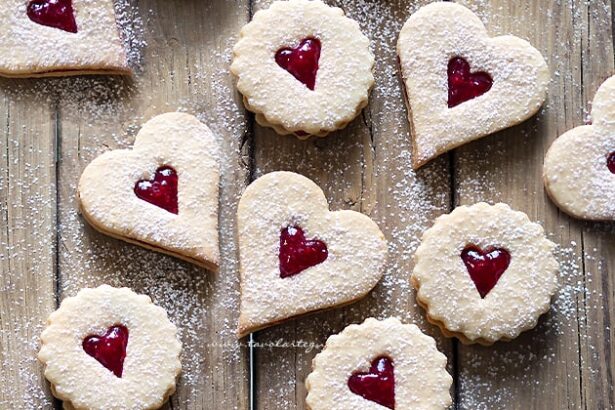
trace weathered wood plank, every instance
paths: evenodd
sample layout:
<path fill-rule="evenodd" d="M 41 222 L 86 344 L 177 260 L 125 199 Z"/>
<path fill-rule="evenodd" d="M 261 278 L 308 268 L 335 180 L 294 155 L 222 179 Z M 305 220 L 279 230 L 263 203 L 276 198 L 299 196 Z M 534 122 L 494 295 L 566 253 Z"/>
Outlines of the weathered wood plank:
<path fill-rule="evenodd" d="M 548 61 L 552 74 L 552 80 L 546 105 L 538 115 L 522 124 L 456 150 L 454 161 L 457 204 L 468 204 L 483 200 L 508 203 L 514 208 L 526 212 L 532 220 L 541 221 L 552 240 L 562 245 L 559 254 L 562 265 L 559 293 L 555 299 L 552 311 L 541 320 L 537 329 L 526 333 L 510 343 L 499 343 L 489 348 L 458 345 L 459 408 L 470 409 L 546 409 L 581 408 L 584 393 L 581 388 L 580 347 L 587 342 L 579 338 L 578 329 L 582 320 L 578 316 L 583 310 L 583 288 L 578 283 L 583 281 L 581 235 L 582 225 L 564 215 L 548 200 L 542 185 L 542 166 L 545 151 L 556 137 L 582 121 L 581 34 L 588 21 L 578 12 L 581 2 L 553 2 L 488 0 L 466 2 L 483 18 L 492 34 L 512 33 L 528 40 L 541 51 Z M 601 408 L 591 404 L 587 408 Z"/>
<path fill-rule="evenodd" d="M 55 168 L 55 124 L 53 110 L 53 103 L 34 94 L 23 92 L 22 87 L 28 88 L 36 82 L 1 80 L 0 85 L 0 118 L 2 122 L 0 147 L 0 408 L 23 409 L 52 409 L 51 395 L 44 380 L 41 367 L 36 358 L 39 345 L 38 338 L 47 317 L 55 308 L 56 239 L 55 226 L 56 221 Z"/>
<path fill-rule="evenodd" d="M 615 408 L 614 372 L 615 368 L 615 331 L 614 327 L 615 308 L 615 244 L 613 224 L 587 224 L 583 226 L 582 244 L 584 251 L 583 259 L 584 273 L 584 293 L 582 297 L 583 308 L 579 313 L 579 339 L 581 343 L 581 378 L 582 403 L 585 408 Z M 579 17 L 587 21 L 582 33 L 582 99 L 578 108 L 588 112 L 595 93 L 604 80 L 615 73 L 614 30 L 613 22 L 615 5 L 612 1 L 582 2 L 578 10 Z"/>
<path fill-rule="evenodd" d="M 439 333 L 425 322 L 423 314 L 415 304 L 409 277 L 412 266 L 411 257 L 421 233 L 437 215 L 448 210 L 449 187 L 447 158 L 441 159 L 417 174 L 411 170 L 408 126 L 397 69 L 395 46 L 399 30 L 417 4 L 409 5 L 402 1 L 376 2 L 331 1 L 327 3 L 343 8 L 349 17 L 359 21 L 365 34 L 371 39 L 376 58 L 376 86 L 372 93 L 369 106 L 348 128 L 321 139 L 301 142 L 292 137 L 282 137 L 255 124 L 254 151 L 255 177 L 277 170 L 291 170 L 307 176 L 324 189 L 332 209 L 350 209 L 370 215 L 380 226 L 390 243 L 386 276 L 370 295 L 356 304 L 292 321 L 257 333 L 255 355 L 256 383 L 255 390 L 257 409 L 304 409 L 305 391 L 304 378 L 311 372 L 311 361 L 329 336 L 340 331 L 349 324 L 362 322 L 366 317 L 398 316 L 409 322 L 416 322 L 438 339 L 443 350 L 450 352 L 450 342 L 441 340 Z M 253 10 L 267 8 L 271 1 L 255 1 Z"/>
<path fill-rule="evenodd" d="M 182 360 L 184 368 L 177 391 L 168 407 L 175 409 L 246 409 L 248 405 L 248 367 L 246 349 L 240 347 L 235 336 L 238 300 L 238 283 L 234 239 L 234 211 L 238 194 L 246 182 L 248 170 L 242 165 L 240 147 L 245 128 L 245 118 L 239 100 L 235 99 L 228 64 L 233 37 L 248 17 L 247 2 L 207 1 L 190 0 L 179 3 L 161 0 L 133 1 L 132 18 L 143 16 L 143 33 L 131 39 L 137 45 L 143 38 L 147 44 L 142 51 L 142 68 L 133 80 L 100 78 L 76 79 L 70 83 L 75 92 L 61 99 L 59 107 L 61 152 L 59 160 L 59 229 L 60 247 L 59 264 L 61 298 L 71 295 L 83 287 L 107 283 L 117 286 L 128 286 L 140 293 L 151 295 L 155 302 L 166 308 L 172 321 L 178 325 L 184 345 Z M 222 173 L 220 217 L 222 265 L 219 274 L 213 274 L 184 262 L 106 237 L 88 227 L 78 215 L 75 192 L 81 170 L 95 157 L 106 150 L 130 147 L 141 124 L 157 114 L 177 110 L 193 113 L 207 123 L 218 136 L 222 155 Z"/>

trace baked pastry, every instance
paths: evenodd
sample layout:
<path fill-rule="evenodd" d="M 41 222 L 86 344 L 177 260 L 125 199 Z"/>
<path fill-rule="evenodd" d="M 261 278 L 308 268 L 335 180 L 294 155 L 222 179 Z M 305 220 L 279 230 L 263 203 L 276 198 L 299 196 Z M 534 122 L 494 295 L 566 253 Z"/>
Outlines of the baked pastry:
<path fill-rule="evenodd" d="M 543 229 L 539 224 L 530 222 L 526 214 L 511 209 L 508 205 L 500 203 L 493 206 L 485 203 L 478 203 L 473 205 L 457 207 L 452 213 L 438 217 L 434 225 L 423 234 L 422 241 L 415 254 L 415 267 L 411 277 L 412 282 L 417 291 L 417 302 L 426 309 L 428 321 L 440 327 L 446 336 L 455 336 L 464 343 L 479 343 L 487 346 L 499 340 L 511 340 L 522 332 L 535 327 L 539 316 L 549 310 L 551 298 L 557 289 L 558 263 L 553 254 L 555 244 L 547 239 Z"/>
<path fill-rule="evenodd" d="M 245 107 L 256 114 L 255 118 L 259 124 L 273 128 L 281 135 L 293 133 L 303 140 L 311 135 L 324 136 L 330 132 L 343 128 L 367 105 L 369 91 L 374 83 L 373 73 L 374 57 L 369 48 L 369 40 L 360 30 L 358 23 L 346 17 L 340 8 L 330 7 L 319 1 L 292 0 L 274 2 L 268 9 L 259 11 L 254 16 L 252 21 L 241 29 L 240 39 L 234 48 L 234 56 L 230 71 L 237 77 L 237 88 L 243 94 Z"/>
<path fill-rule="evenodd" d="M 130 70 L 116 21 L 113 1 L 109 0 L 6 0 L 0 11 L 0 49 L 0 75 L 10 77 L 32 77 L 95 74 L 130 74 Z"/>
<path fill-rule="evenodd" d="M 615 75 L 606 80 L 597 91 L 592 104 L 592 124 L 578 127 L 567 132 L 554 141 L 546 155 L 544 165 L 544 183 L 549 196 L 563 211 L 577 218 L 593 220 L 615 220 Z"/>
<path fill-rule="evenodd" d="M 323 191 L 309 179 L 291 172 L 273 172 L 258 179 L 245 190 L 238 204 L 238 239 L 240 256 L 241 296 L 240 300 L 239 335 L 244 335 L 299 315 L 350 303 L 366 295 L 382 277 L 387 248 L 386 240 L 376 224 L 368 217 L 360 213 L 346 210 L 330 212 Z"/>
<path fill-rule="evenodd" d="M 53 395 L 64 402 L 64 409 L 86 410 L 107 409 L 140 410 L 159 408 L 175 390 L 176 379 L 181 369 L 180 356 L 181 344 L 177 337 L 177 329 L 169 320 L 164 309 L 154 305 L 148 296 L 138 295 L 127 288 L 114 288 L 106 285 L 93 289 L 83 289 L 74 297 L 66 298 L 55 312 L 50 315 L 47 326 L 41 336 L 42 345 L 38 357 L 45 367 L 45 376 L 51 384 Z"/>
<path fill-rule="evenodd" d="M 411 409 L 430 410 L 447 409 L 452 402 L 449 390 L 452 384 L 452 378 L 446 370 L 447 357 L 437 350 L 434 339 L 422 333 L 415 324 L 402 324 L 396 317 L 380 321 L 369 317 L 362 325 L 352 324 L 339 333 L 328 338 L 324 350 L 313 359 L 313 370 L 306 380 L 306 387 L 308 394 L 306 400 L 307 408 L 311 410 L 390 409 Z"/>
<path fill-rule="evenodd" d="M 471 141 L 519 123 L 536 113 L 545 100 L 550 76 L 545 60 L 540 53 L 526 41 L 510 35 L 490 38 L 483 24 L 473 12 L 461 5 L 450 2 L 434 2 L 420 9 L 410 17 L 403 27 L 398 40 L 397 47 L 406 92 L 409 118 L 412 125 L 413 143 L 413 167 L 417 169 L 440 154 Z"/>
<path fill-rule="evenodd" d="M 216 272 L 219 262 L 218 225 L 219 164 L 217 141 L 210 129 L 191 115 L 183 113 L 166 113 L 149 120 L 139 132 L 132 150 L 117 150 L 104 153 L 86 167 L 79 181 L 78 198 L 83 216 L 96 229 L 108 235 L 158 251 L 173 255 Z"/>

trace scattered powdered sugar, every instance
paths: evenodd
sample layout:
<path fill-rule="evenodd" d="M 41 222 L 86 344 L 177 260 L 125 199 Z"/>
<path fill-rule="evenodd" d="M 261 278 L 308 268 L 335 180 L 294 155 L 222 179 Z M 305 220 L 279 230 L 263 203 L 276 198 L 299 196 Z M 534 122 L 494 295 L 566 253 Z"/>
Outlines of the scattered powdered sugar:
<path fill-rule="evenodd" d="M 582 365 L 585 378 L 594 376 L 591 361 L 601 357 L 601 341 L 595 339 L 597 320 L 576 320 L 607 308 L 599 285 L 602 275 L 608 275 L 605 250 L 597 245 L 586 250 L 580 240 L 563 242 L 556 253 L 561 266 L 560 287 L 551 309 L 536 328 L 513 341 L 489 348 L 455 346 L 425 321 L 409 281 L 413 255 L 422 234 L 439 214 L 449 211 L 451 196 L 496 201 L 511 197 L 501 182 L 508 171 L 498 163 L 511 147 L 502 139 L 492 138 L 478 150 L 467 149 L 437 160 L 417 172 L 411 170 L 411 148 L 395 49 L 398 33 L 406 19 L 420 4 L 403 0 L 341 0 L 334 3 L 359 22 L 376 55 L 376 83 L 368 109 L 346 131 L 323 140 L 302 142 L 271 135 L 249 139 L 245 131 L 249 125 L 227 71 L 237 33 L 223 35 L 207 55 L 208 61 L 189 60 L 188 72 L 172 72 L 172 78 L 149 79 L 144 55 L 158 26 L 156 11 L 136 8 L 136 1 L 120 0 L 116 6 L 131 64 L 138 74 L 134 79 L 91 77 L 15 81 L 0 80 L 1 93 L 17 104 L 37 103 L 50 106 L 70 131 L 61 133 L 59 142 L 59 221 L 58 248 L 60 290 L 63 297 L 75 294 L 82 287 L 107 283 L 150 295 L 155 303 L 165 308 L 178 328 L 184 344 L 182 386 L 173 400 L 183 409 L 210 402 L 224 409 L 238 408 L 241 399 L 222 396 L 229 387 L 216 380 L 216 393 L 211 392 L 215 374 L 242 374 L 245 350 L 235 338 L 239 294 L 234 219 L 236 204 L 253 158 L 255 176 L 279 169 L 295 170 L 315 180 L 323 189 L 334 209 L 353 209 L 367 213 L 381 226 L 389 242 L 389 257 L 384 279 L 365 300 L 336 312 L 300 319 L 256 335 L 257 400 L 274 408 L 303 408 L 304 379 L 311 369 L 311 361 L 328 336 L 368 317 L 400 316 L 404 322 L 413 322 L 438 340 L 438 347 L 449 354 L 449 370 L 458 369 L 456 394 L 459 408 L 506 409 L 522 394 L 551 398 L 569 378 L 577 391 Z M 130 147 L 141 124 L 159 112 L 176 110 L 194 113 L 217 133 L 223 153 L 220 213 L 222 268 L 217 276 L 172 258 L 110 239 L 91 230 L 78 215 L 74 198 L 80 169 L 105 150 Z M 11 222 L 12 237 L 0 236 L 0 260 L 9 260 L 12 267 L 9 280 L 0 282 L 0 291 L 17 301 L 24 292 L 46 293 L 40 282 L 22 290 L 16 285 L 25 269 L 45 275 L 51 265 L 37 256 L 56 246 L 54 225 L 48 221 L 56 196 L 40 189 L 40 164 L 28 163 L 18 180 L 4 171 L 0 173 L 0 188 L 22 193 L 21 203 L 0 202 L 0 217 Z M 20 359 L 3 355 L 2 368 L 12 372 L 0 375 L 0 397 L 6 397 L 14 379 L 25 380 L 27 388 L 19 403 L 0 401 L 0 408 L 22 409 L 53 408 L 40 373 L 34 371 L 42 326 L 40 319 L 17 318 L 8 326 L 2 329 L 12 329 L 8 343 L 19 346 Z M 508 8 L 490 8 L 489 0 L 472 1 L 472 8 L 495 34 L 536 25 L 527 19 L 507 26 L 498 15 L 508 13 Z M 564 54 L 546 55 L 548 50 L 537 45 L 549 60 L 555 84 L 563 82 L 578 89 L 582 84 L 570 70 Z M 605 239 L 614 234 L 611 225 L 586 224 L 579 228 Z M 10 140 L 0 159 L 4 165 L 16 165 L 20 158 L 8 155 L 20 149 L 18 140 Z M 553 241 L 560 241 L 574 225 L 562 216 L 563 226 L 548 226 Z M 583 9 L 566 0 L 556 0 L 556 6 L 572 10 L 574 22 L 584 21 Z M 550 113 L 562 107 L 563 96 L 552 94 L 543 110 Z M 583 33 L 582 24 L 571 32 L 573 44 L 580 45 Z M 22 232 L 33 232 L 39 242 L 12 239 Z M 240 5 L 228 21 L 244 19 L 248 11 Z M 570 38 L 561 34 L 557 50 L 568 51 Z M 555 6 L 544 11 L 552 25 L 558 23 Z M 583 107 L 566 108 L 581 121 Z M 539 124 L 561 117 L 540 115 Z M 213 5 L 203 4 L 203 13 L 215 13 Z M 582 363 L 570 360 L 581 349 Z M 529 190 L 529 201 L 543 197 Z M 260 149 L 273 146 L 265 159 Z M 165 103 L 151 95 L 169 95 Z M 73 141 L 77 127 L 83 139 Z M 590 11 L 606 16 L 597 6 Z M 455 196 L 448 188 L 456 183 Z M 449 176 L 451 162 L 456 175 Z M 298 147 L 292 154 L 286 146 Z M 19 211 L 37 209 L 22 215 Z"/>

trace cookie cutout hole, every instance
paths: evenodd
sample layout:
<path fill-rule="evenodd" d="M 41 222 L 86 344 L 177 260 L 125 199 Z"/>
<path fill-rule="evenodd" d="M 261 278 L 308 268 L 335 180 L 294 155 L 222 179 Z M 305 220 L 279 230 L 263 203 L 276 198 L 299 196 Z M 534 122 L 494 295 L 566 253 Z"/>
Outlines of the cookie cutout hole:
<path fill-rule="evenodd" d="M 448 107 L 452 108 L 462 103 L 482 95 L 489 91 L 493 84 L 493 79 L 487 72 L 476 72 L 472 73 L 470 70 L 470 64 L 463 57 L 454 57 L 449 61 L 447 70 L 448 78 Z"/>
<path fill-rule="evenodd" d="M 468 245 L 463 250 L 460 255 L 474 284 L 482 299 L 484 299 L 487 295 L 495 286 L 510 264 L 511 256 L 509 252 L 502 248 L 490 247 L 484 250 L 475 245 Z"/>
<path fill-rule="evenodd" d="M 72 0 L 31 0 L 27 6 L 27 15 L 30 20 L 38 24 L 49 27 L 55 28 L 72 33 L 77 33 L 77 27 L 72 4 Z"/>
<path fill-rule="evenodd" d="M 289 226 L 281 230 L 280 236 L 279 263 L 280 277 L 284 278 L 296 275 L 308 268 L 319 264 L 325 261 L 328 256 L 328 251 L 327 246 L 324 242 L 314 239 L 306 239 L 304 232 L 299 226 Z"/>
<path fill-rule="evenodd" d="M 140 180 L 135 184 L 134 191 L 135 195 L 142 200 L 157 206 L 173 214 L 178 214 L 178 175 L 174 168 L 167 165 L 158 168 L 155 173 L 154 178 L 150 180 Z"/>
<path fill-rule="evenodd" d="M 390 409 L 395 409 L 395 384 L 394 367 L 392 359 L 386 356 L 381 356 L 371 361 L 371 366 L 368 372 L 354 372 L 348 380 L 348 388 L 354 393 L 368 400 L 379 404 Z"/>
<path fill-rule="evenodd" d="M 612 152 L 607 155 L 607 167 L 611 173 L 615 174 L 615 151 Z"/>
<path fill-rule="evenodd" d="M 298 46 L 293 48 L 289 47 L 282 48 L 276 52 L 275 57 L 276 63 L 295 77 L 299 81 L 313 91 L 315 87 L 316 77 L 319 66 L 319 61 L 321 50 L 321 42 L 316 38 L 306 38 L 301 41 Z"/>
<path fill-rule="evenodd" d="M 116 377 L 121 378 L 123 373 L 123 365 L 126 355 L 126 349 L 128 342 L 129 333 L 127 327 L 120 325 L 114 325 L 109 328 L 104 335 L 90 335 L 85 338 L 82 343 L 83 350 L 90 356 L 94 358 L 107 369 L 111 371 Z"/>

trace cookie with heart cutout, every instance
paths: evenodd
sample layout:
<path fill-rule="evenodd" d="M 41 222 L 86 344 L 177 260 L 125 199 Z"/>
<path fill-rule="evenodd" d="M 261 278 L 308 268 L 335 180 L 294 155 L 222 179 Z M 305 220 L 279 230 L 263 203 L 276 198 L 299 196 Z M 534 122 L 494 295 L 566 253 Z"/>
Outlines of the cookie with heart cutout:
<path fill-rule="evenodd" d="M 421 409 L 430 410 L 447 409 L 452 402 L 449 390 L 452 384 L 452 378 L 446 370 L 447 357 L 438 351 L 434 339 L 426 335 L 414 324 L 404 324 L 395 318 L 380 320 L 369 318 L 362 324 L 348 325 L 341 333 L 329 337 L 323 350 L 313 359 L 313 371 L 307 378 L 305 384 L 308 392 L 306 400 L 307 408 L 311 410 L 380 409 Z"/>
<path fill-rule="evenodd" d="M 255 118 L 259 124 L 273 128 L 279 134 L 293 134 L 302 139 L 312 136 L 324 136 L 331 132 L 345 127 L 367 105 L 369 91 L 374 83 L 373 73 L 374 57 L 369 48 L 369 40 L 362 33 L 357 22 L 346 17 L 340 8 L 330 7 L 320 1 L 292 0 L 274 2 L 268 9 L 259 11 L 254 16 L 252 21 L 241 29 L 240 39 L 234 48 L 234 56 L 230 71 L 237 77 L 237 88 L 242 93 L 246 108 L 256 114 Z"/>
<path fill-rule="evenodd" d="M 546 155 L 543 170 L 545 188 L 550 197 L 563 211 L 576 218 L 591 220 L 611 221 L 615 219 L 615 75 L 606 80 L 597 91 L 592 104 L 592 124 L 578 127 L 566 132 L 553 142 Z"/>
<path fill-rule="evenodd" d="M 406 95 L 406 100 L 413 138 L 413 167 L 416 169 L 443 153 L 471 141 L 519 123 L 536 113 L 544 102 L 550 77 L 549 69 L 542 55 L 526 41 L 510 35 L 489 38 L 484 25 L 474 13 L 463 6 L 450 2 L 434 2 L 420 9 L 410 17 L 403 27 L 398 39 L 397 48 Z"/>
<path fill-rule="evenodd" d="M 324 192 L 308 178 L 291 172 L 273 172 L 259 178 L 246 189 L 239 202 L 237 214 L 241 285 L 239 332 L 240 337 L 299 315 L 347 304 L 363 297 L 375 286 L 382 276 L 387 250 L 387 242 L 377 225 L 367 215 L 347 210 L 330 212 Z"/>
<path fill-rule="evenodd" d="M 182 345 L 177 336 L 177 329 L 169 320 L 164 309 L 154 305 L 148 296 L 137 294 L 127 288 L 115 288 L 105 285 L 92 289 L 82 289 L 76 296 L 64 299 L 59 308 L 50 315 L 47 326 L 41 336 L 41 347 L 37 358 L 44 364 L 45 377 L 50 381 L 53 395 L 64 402 L 64 408 L 78 410 L 113 409 L 142 410 L 159 408 L 175 390 L 176 379 L 182 369 L 179 357 Z"/>
<path fill-rule="evenodd" d="M 172 255 L 202 266 L 212 271 L 217 271 L 219 260 L 218 228 L 219 162 L 216 138 L 209 128 L 193 116 L 183 113 L 167 113 L 153 118 L 144 125 L 137 135 L 133 150 L 117 150 L 104 153 L 86 167 L 79 182 L 78 195 L 82 215 L 96 229 L 105 234 L 158 251 Z"/>
<path fill-rule="evenodd" d="M 7 0 L 0 10 L 0 19 L 3 23 L 0 27 L 0 76 L 13 77 L 36 77 L 93 74 L 131 74 L 122 40 L 119 33 L 113 1 L 109 0 Z"/>
<path fill-rule="evenodd" d="M 456 337 L 464 343 L 478 343 L 488 346 L 499 340 L 512 340 L 524 331 L 535 327 L 539 316 L 548 311 L 551 299 L 557 288 L 558 263 L 553 254 L 556 245 L 546 238 L 543 228 L 539 224 L 531 222 L 526 214 L 511 209 L 508 205 L 501 203 L 494 205 L 479 203 L 473 205 L 457 207 L 452 213 L 438 217 L 433 226 L 423 233 L 422 241 L 415 254 L 415 267 L 410 279 L 417 291 L 417 301 L 426 311 L 428 320 L 440 327 L 445 335 Z"/>

